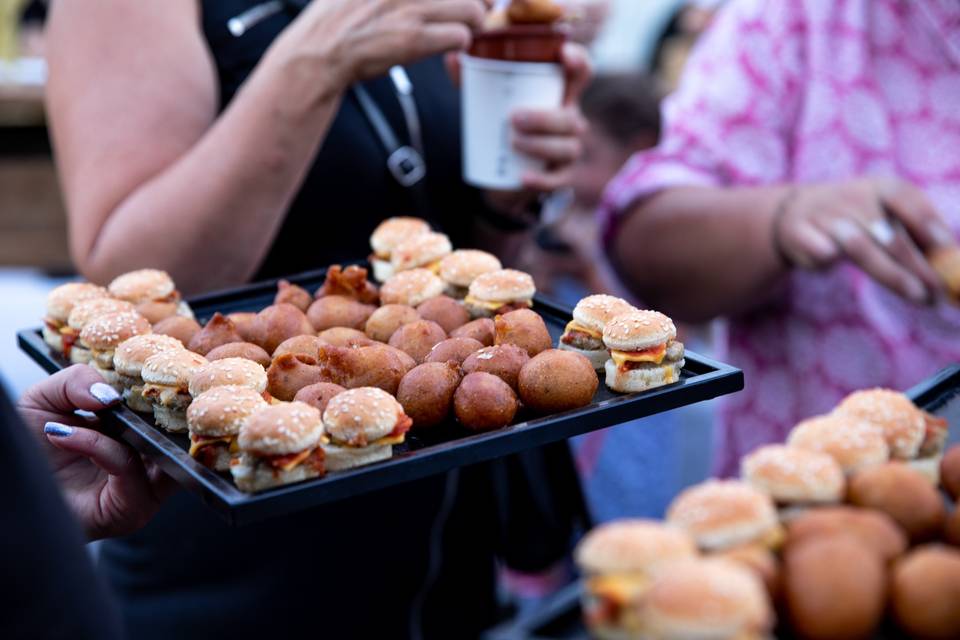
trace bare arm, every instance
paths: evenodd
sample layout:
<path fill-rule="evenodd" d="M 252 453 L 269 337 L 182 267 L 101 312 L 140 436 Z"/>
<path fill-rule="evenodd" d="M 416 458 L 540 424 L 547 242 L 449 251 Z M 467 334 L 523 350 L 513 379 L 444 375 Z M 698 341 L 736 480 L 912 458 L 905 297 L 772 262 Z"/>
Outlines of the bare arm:
<path fill-rule="evenodd" d="M 236 283 L 251 277 L 270 247 L 287 208 L 335 114 L 342 91 L 353 81 L 380 73 L 390 66 L 466 45 L 470 27 L 482 20 L 482 0 L 374 0 L 362 3 L 340 0 L 312 4 L 276 41 L 225 113 L 218 119 L 215 69 L 202 37 L 196 0 L 149 2 L 63 0 L 55 4 L 49 31 L 51 72 L 48 103 L 59 165 L 70 216 L 71 248 L 78 267 L 91 279 L 102 282 L 126 270 L 149 265 L 169 270 L 186 293 Z"/>

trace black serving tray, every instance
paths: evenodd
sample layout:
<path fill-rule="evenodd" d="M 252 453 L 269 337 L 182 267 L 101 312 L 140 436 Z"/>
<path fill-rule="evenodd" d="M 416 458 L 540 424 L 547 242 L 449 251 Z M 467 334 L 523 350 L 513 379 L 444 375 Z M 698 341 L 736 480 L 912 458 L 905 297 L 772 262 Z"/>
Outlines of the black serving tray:
<path fill-rule="evenodd" d="M 150 417 L 120 406 L 101 413 L 104 431 L 127 442 L 152 459 L 179 483 L 198 494 L 202 500 L 232 525 L 241 525 L 301 510 L 503 456 L 741 390 L 744 384 L 742 371 L 688 351 L 680 382 L 639 394 L 623 395 L 610 392 L 603 383 L 590 406 L 568 412 L 544 417 L 519 413 L 517 424 L 498 431 L 474 434 L 451 422 L 425 434 L 409 433 L 406 443 L 394 448 L 394 458 L 366 467 L 330 474 L 322 478 L 251 494 L 237 490 L 229 476 L 209 470 L 188 455 L 188 440 L 186 434 L 171 434 L 155 426 Z M 267 281 L 196 298 L 189 301 L 199 320 L 212 316 L 214 312 L 257 311 L 272 303 L 276 290 L 276 281 Z M 19 347 L 51 374 L 70 364 L 45 344 L 40 328 L 18 332 Z M 538 296 L 533 308 L 541 314 L 556 342 L 570 318 L 570 312 Z M 287 278 L 313 292 L 325 278 L 325 269 Z"/>
<path fill-rule="evenodd" d="M 495 628 L 487 633 L 485 640 L 590 640 L 582 620 L 582 611 L 580 605 L 581 587 L 578 582 L 565 587 L 549 598 L 536 610 Z M 920 407 L 931 413 L 948 420 L 950 427 L 947 447 L 960 441 L 960 389 L 960 365 L 953 365 L 944 369 L 934 376 L 907 391 L 907 395 Z M 888 640 L 905 637 L 893 624 L 889 622 L 874 636 L 874 640 Z M 786 640 L 792 637 L 788 629 L 779 629 L 775 637 Z"/>

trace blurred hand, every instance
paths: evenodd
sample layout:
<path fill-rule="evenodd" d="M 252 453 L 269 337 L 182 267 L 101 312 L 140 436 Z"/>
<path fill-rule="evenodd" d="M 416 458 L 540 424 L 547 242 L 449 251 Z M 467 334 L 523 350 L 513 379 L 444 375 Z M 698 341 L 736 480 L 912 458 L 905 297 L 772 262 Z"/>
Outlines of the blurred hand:
<path fill-rule="evenodd" d="M 408 63 L 445 52 L 464 49 L 469 44 L 472 31 L 479 28 L 492 0 L 327 0 L 311 3 L 282 37 L 283 45 L 293 45 L 291 53 L 295 58 L 322 63 L 314 72 L 335 75 L 342 89 L 355 82 L 382 75 L 392 66 Z"/>
<path fill-rule="evenodd" d="M 894 179 L 867 178 L 852 181 L 799 186 L 785 198 L 774 222 L 774 239 L 784 258 L 793 266 L 810 269 L 824 268 L 846 258 L 851 261 L 880 283 L 901 296 L 916 303 L 929 303 L 942 292 L 942 283 L 923 255 L 933 248 L 955 242 L 945 222 L 920 190 L 908 183 Z"/>
<path fill-rule="evenodd" d="M 563 47 L 562 60 L 566 75 L 566 87 L 562 107 L 552 110 L 523 110 L 514 114 L 513 122 L 515 132 L 513 144 L 516 150 L 546 162 L 545 170 L 528 172 L 523 177 L 524 188 L 538 192 L 550 192 L 570 185 L 573 166 L 583 152 L 582 136 L 586 133 L 588 125 L 579 108 L 579 99 L 591 79 L 592 73 L 588 54 L 585 48 L 578 44 L 568 43 Z"/>
<path fill-rule="evenodd" d="M 90 539 L 123 535 L 142 528 L 156 513 L 164 499 L 176 488 L 172 481 L 156 467 L 145 464 L 133 449 L 102 434 L 94 429 L 96 421 L 75 415 L 77 409 L 90 412 L 101 410 L 119 402 L 120 396 L 88 365 L 75 365 L 52 376 L 28 390 L 19 403 L 19 410 L 27 425 L 39 438 L 70 510 L 80 522 Z"/>

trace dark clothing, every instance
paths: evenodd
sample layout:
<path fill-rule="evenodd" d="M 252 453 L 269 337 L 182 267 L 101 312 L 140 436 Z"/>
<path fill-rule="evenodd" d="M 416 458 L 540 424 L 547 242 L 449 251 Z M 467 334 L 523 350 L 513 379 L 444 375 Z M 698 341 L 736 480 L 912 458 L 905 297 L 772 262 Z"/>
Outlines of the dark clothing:
<path fill-rule="evenodd" d="M 228 528 L 193 495 L 177 495 L 147 528 L 135 535 L 103 545 L 103 566 L 122 600 L 129 633 L 138 640 L 184 638 L 286 637 L 304 626 L 330 638 L 404 638 L 417 626 L 427 638 L 472 638 L 497 620 L 495 589 L 496 558 L 509 557 L 515 569 L 544 569 L 567 553 L 582 502 L 566 443 L 549 448 L 550 454 L 536 452 L 406 484 L 295 515 L 239 529 Z M 465 186 L 460 176 L 459 99 L 438 58 L 408 67 L 423 126 L 427 165 L 427 211 L 415 209 L 412 193 L 395 182 L 386 167 L 387 154 L 351 93 L 347 95 L 259 274 L 279 276 L 367 256 L 369 234 L 383 218 L 393 215 L 420 215 L 450 234 L 455 245 L 470 246 L 469 224 L 482 206 L 479 192 Z M 275 37 L 292 19 L 290 13 L 267 18 L 238 39 L 227 31 L 227 22 L 258 2 L 203 1 L 203 27 L 219 74 L 224 109 Z M 400 105 L 388 78 L 364 84 L 403 141 L 409 141 Z M 529 484 L 527 459 L 540 466 L 546 455 L 561 472 Z M 522 530 L 514 530 L 508 515 L 523 514 Z"/>
<path fill-rule="evenodd" d="M 6 640 L 31 639 L 94 638 L 107 640 L 121 637 L 121 621 L 116 604 L 100 576 L 96 574 L 84 546 L 86 541 L 51 477 L 50 468 L 0 385 L 0 493 L 0 503 L 4 511 L 0 519 L 0 572 L 5 582 L 0 608 L 0 637 Z"/>

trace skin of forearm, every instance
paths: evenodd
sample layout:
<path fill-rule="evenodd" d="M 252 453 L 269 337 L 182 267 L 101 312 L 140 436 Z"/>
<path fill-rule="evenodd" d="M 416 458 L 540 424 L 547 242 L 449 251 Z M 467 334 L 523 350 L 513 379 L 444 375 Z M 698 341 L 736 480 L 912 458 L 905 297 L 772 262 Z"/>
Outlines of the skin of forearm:
<path fill-rule="evenodd" d="M 735 315 L 756 307 L 768 299 L 786 272 L 773 242 L 773 221 L 778 207 L 789 192 L 789 186 L 752 188 L 724 188 L 684 187 L 667 189 L 634 205 L 620 225 L 611 256 L 619 273 L 643 301 L 681 320 L 696 322 L 722 315 Z"/>
<path fill-rule="evenodd" d="M 146 253 L 152 266 L 168 270 L 187 294 L 240 283 L 253 275 L 269 249 L 283 221 L 283 214 L 295 195 L 340 103 L 342 81 L 333 73 L 326 79 L 313 72 L 319 65 L 301 59 L 278 41 L 222 116 L 186 154 L 123 201 L 104 224 L 95 243 L 82 262 L 86 275 L 98 281 L 107 281 L 121 272 L 143 266 Z"/>

